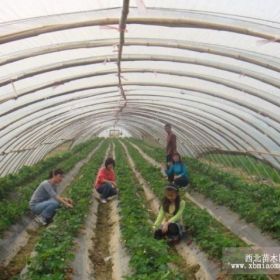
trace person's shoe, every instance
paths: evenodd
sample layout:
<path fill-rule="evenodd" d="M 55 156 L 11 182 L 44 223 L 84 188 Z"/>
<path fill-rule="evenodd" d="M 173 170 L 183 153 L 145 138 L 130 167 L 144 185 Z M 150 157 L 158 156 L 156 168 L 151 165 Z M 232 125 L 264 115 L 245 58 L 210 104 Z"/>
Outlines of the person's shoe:
<path fill-rule="evenodd" d="M 167 239 L 167 243 L 172 246 L 177 245 L 180 241 L 181 240 L 177 237 L 172 237 L 174 238 L 169 238 Z"/>
<path fill-rule="evenodd" d="M 41 216 L 35 216 L 35 221 L 39 224 L 44 226 L 48 224 L 47 223 L 45 219 Z"/>
<path fill-rule="evenodd" d="M 104 204 L 108 203 L 107 202 L 107 200 L 105 199 L 101 199 L 100 202 Z"/>

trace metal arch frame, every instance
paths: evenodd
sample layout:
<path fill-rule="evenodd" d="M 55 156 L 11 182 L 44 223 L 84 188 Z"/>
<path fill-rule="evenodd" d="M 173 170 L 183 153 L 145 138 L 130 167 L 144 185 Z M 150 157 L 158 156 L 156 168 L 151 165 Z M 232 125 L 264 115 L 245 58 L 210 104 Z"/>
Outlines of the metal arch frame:
<path fill-rule="evenodd" d="M 130 128 L 137 124 L 139 124 L 137 127 L 138 131 L 139 130 L 142 128 L 140 127 L 147 128 L 147 122 L 145 118 L 141 118 L 143 119 L 142 123 L 139 119 L 135 120 L 132 121 L 130 117 L 120 119 L 121 126 Z M 162 139 L 163 138 L 165 137 L 163 134 L 163 129 L 158 129 L 158 124 L 160 124 L 162 128 L 164 123 L 158 120 L 157 122 L 155 119 L 152 119 L 152 122 L 156 122 L 155 123 L 153 127 L 157 130 L 155 131 L 158 133 L 151 135 L 151 138 L 155 138 L 153 135 L 160 135 Z M 183 139 L 186 141 L 191 142 L 191 140 L 186 138 L 184 133 L 180 132 L 181 139 Z M 190 151 L 188 146 L 185 146 L 187 147 L 183 147 L 188 151 L 188 154 L 193 155 L 194 155 L 194 153 L 191 149 Z M 131 121 L 132 122 L 132 126 L 128 126 L 128 125 Z M 143 131 L 147 134 L 147 130 L 142 129 L 144 130 Z M 196 149 L 200 150 L 200 147 L 196 147 Z M 182 147 L 184 146 L 183 142 L 182 144 L 181 142 Z M 114 120 L 112 117 L 111 122 Z M 178 126 L 176 129 L 177 129 L 178 132 Z M 100 129 L 100 131 L 102 130 L 104 129 Z M 151 121 L 150 117 L 149 120 Z M 123 123 L 121 122 L 126 121 Z"/>
<path fill-rule="evenodd" d="M 32 139 L 32 143 L 33 142 L 36 140 L 37 140 L 36 143 L 39 142 L 39 143 L 39 146 L 36 148 L 40 148 L 41 145 L 43 150 L 44 148 L 45 150 L 46 145 L 42 145 L 40 142 L 43 141 L 47 140 L 46 137 L 48 137 L 44 134 L 34 137 L 30 138 L 28 134 L 24 137 L 28 139 L 25 142 L 27 141 L 28 143 L 26 144 L 30 145 L 31 144 L 30 139 Z M 50 147 L 50 148 L 46 150 L 46 152 L 41 154 L 37 151 L 33 151 L 34 152 L 36 152 L 36 156 L 39 157 L 33 161 L 33 162 L 37 162 L 39 158 L 39 159 L 43 157 L 52 147 Z M 30 153 L 25 156 L 25 157 L 27 159 L 23 160 L 22 166 L 30 156 L 32 156 L 32 151 L 31 151 L 28 152 Z M 58 127 L 57 126 L 54 132 L 56 132 L 54 133 L 60 132 L 60 128 Z M 65 126 L 61 129 L 63 129 L 67 128 L 67 125 L 63 125 Z M 75 121 L 71 123 L 70 124 L 76 123 L 76 121 Z M 21 141 L 19 144 L 23 144 Z M 16 160 L 16 155 L 14 159 Z M 52 134 L 50 137 L 53 137 Z M 78 122 L 77 125 L 79 125 Z M 5 170 L 5 165 L 4 168 Z M 35 143 L 34 145 L 36 145 Z"/>
<path fill-rule="evenodd" d="M 176 75 L 177 73 L 169 73 L 165 71 L 162 72 L 168 74 L 172 75 L 172 74 Z M 180 75 L 186 75 L 186 73 L 185 73 L 181 71 L 181 72 L 178 73 Z M 151 69 L 152 70 L 146 70 L 150 72 L 151 71 L 155 71 Z M 159 73 L 162 73 L 161 70 L 158 70 Z M 138 70 L 133 70 L 133 72 L 136 71 Z M 201 76 L 205 76 L 207 75 L 203 75 Z M 126 70 L 123 71 L 126 72 Z M 107 70 L 106 73 L 107 75 Z M 211 79 L 210 77 L 209 80 Z M 60 93 L 59 95 L 61 95 Z M 56 96 L 55 94 L 54 96 Z M 52 98 L 51 96 L 50 98 Z"/>
<path fill-rule="evenodd" d="M 103 84 L 104 85 L 98 86 L 98 88 L 101 87 L 105 87 L 116 86 L 116 84 L 112 84 L 108 85 L 107 83 L 107 85 Z M 189 90 L 193 90 L 195 89 L 189 88 L 181 88 L 181 86 L 179 89 Z M 75 92 L 83 90 L 82 88 L 78 89 L 73 90 L 73 92 Z M 201 91 L 202 93 L 207 94 L 209 94 L 206 92 L 208 92 L 207 90 L 203 90 L 203 92 Z M 163 85 L 157 84 L 151 84 L 154 86 L 161 86 Z M 172 86 L 169 85 L 169 87 L 176 88 L 176 85 Z M 245 107 L 244 105 L 246 104 L 241 104 L 241 107 Z M 233 102 L 231 98 L 229 101 L 235 103 L 237 102 Z M 91 89 L 97 88 L 95 87 L 91 87 Z M 254 111 L 256 111 L 251 109 L 253 108 L 249 108 L 250 110 Z M 278 129 L 274 127 L 273 127 L 276 131 Z M 221 98 L 222 100 L 226 98 Z M 143 83 L 140 84 L 141 86 Z M 240 107 L 240 104 L 236 104 L 239 105 Z M 139 85 L 139 83 L 137 83 L 138 85 Z M 217 97 L 220 98 L 220 96 Z M 85 88 L 88 89 L 90 88 Z M 214 95 L 215 97 L 215 94 Z"/>
<path fill-rule="evenodd" d="M 276 42 L 280 42 L 279 33 L 278 28 L 258 23 L 242 20 L 228 16 L 219 16 L 201 12 L 199 13 L 200 14 L 188 11 L 180 11 L 172 9 L 166 10 L 158 8 L 156 10 L 149 8 L 146 9 L 145 15 L 141 17 L 132 15 L 137 13 L 137 8 L 130 8 L 130 15 L 126 22 L 130 24 L 153 25 L 169 27 L 209 29 L 237 33 L 249 36 L 258 37 Z M 27 20 L 25 20 L 25 23 L 32 22 L 33 28 L 19 30 L 0 36 L 0 44 L 35 36 L 51 32 L 90 26 L 98 25 L 119 24 L 119 14 L 120 8 L 115 9 L 104 10 L 76 13 L 63 14 Z M 56 18 L 60 18 L 66 20 L 65 23 L 57 23 Z M 41 21 L 48 17 L 48 23 L 44 25 L 39 22 Z M 82 20 L 78 20 L 80 16 Z M 20 20 L 15 22 L 21 22 Z"/>
<path fill-rule="evenodd" d="M 200 134 L 200 133 L 199 131 L 198 133 L 195 128 L 196 133 L 194 133 L 195 137 L 194 138 L 198 139 Z M 183 123 L 186 125 L 185 123 L 185 119 L 182 118 L 181 122 L 178 126 L 179 127 L 181 127 L 181 123 Z M 218 132 L 216 132 L 216 129 L 211 128 L 210 131 L 214 131 L 215 133 L 221 137 Z M 169 117 L 169 122 L 174 120 L 174 115 L 173 115 Z M 225 130 L 226 130 L 233 135 L 235 134 L 230 130 L 225 127 L 224 126 Z M 243 146 L 239 143 L 241 142 L 234 142 L 238 145 L 242 147 Z M 163 115 L 168 115 L 166 111 L 165 110 Z M 254 150 L 254 146 L 252 146 L 252 142 L 250 145 Z M 220 141 L 216 140 L 216 141 L 214 140 L 214 143 Z M 150 111 L 148 115 L 150 115 L 152 114 Z M 209 133 L 210 132 L 206 132 L 208 136 Z M 212 140 L 210 146 L 211 146 L 213 142 Z M 224 147 L 226 146 L 222 144 L 223 148 Z M 243 139 L 244 142 L 248 142 L 246 141 Z M 235 147 L 232 143 L 230 144 Z M 153 107 L 154 110 L 156 106 Z M 258 143 L 261 145 L 262 145 L 262 143 Z M 148 102 L 146 106 L 149 104 Z M 178 116 L 177 114 L 177 118 L 179 118 Z M 175 109 L 173 108 L 172 108 L 173 110 Z M 133 113 L 135 111 L 134 109 Z M 214 136 L 213 136 L 214 138 L 216 137 Z M 238 150 L 240 148 L 239 146 Z M 195 114 L 194 115 L 197 117 Z M 188 132 L 183 132 L 186 133 Z M 223 126 L 222 124 L 221 126 Z M 203 136 L 202 138 L 204 138 Z M 179 111 L 178 112 L 179 114 Z"/>
<path fill-rule="evenodd" d="M 0 128 L 0 132 L 5 130 L 6 129 L 10 126 L 15 124 L 19 122 L 25 118 L 29 118 L 28 117 L 33 115 L 36 113 L 42 112 L 42 110 L 46 110 L 50 109 L 50 111 L 47 113 L 49 114 L 53 112 L 56 112 L 56 109 L 52 110 L 51 109 L 59 107 L 59 109 L 62 109 L 64 104 L 66 103 L 65 101 L 61 101 L 61 102 L 54 104 L 47 104 L 44 106 L 42 106 L 35 111 L 31 112 L 27 112 L 26 114 L 21 116 L 20 118 L 18 117 L 14 119 L 8 123 L 4 125 Z M 87 96 L 73 100 L 74 99 L 67 100 L 68 105 L 75 105 L 75 107 L 77 103 L 77 99 L 79 101 L 82 99 L 92 98 L 92 97 L 96 98 L 96 95 L 92 96 Z M 117 99 L 116 100 L 112 100 L 116 102 L 119 101 L 119 96 L 117 95 L 109 96 L 105 98 Z M 33 118 L 33 119 L 37 119 L 37 116 Z M 9 115 L 6 116 L 6 117 L 7 118 Z M 104 98 L 104 97 L 105 96 L 101 97 Z M 14 128 L 11 129 L 14 130 Z M 100 104 L 102 103 L 97 103 Z"/>
<path fill-rule="evenodd" d="M 265 83 L 280 89 L 280 82 L 275 78 L 270 77 L 266 75 L 244 68 L 231 65 L 224 63 L 217 63 L 210 60 L 193 58 L 178 56 L 163 55 L 145 54 L 144 55 L 138 54 L 127 54 L 122 56 L 122 62 L 137 61 L 154 61 L 175 62 L 179 63 L 201 65 L 199 66 L 209 67 L 237 74 L 241 74 Z M 29 69 L 29 71 L 25 71 L 9 75 L 1 79 L 0 80 L 0 87 L 4 86 L 17 81 L 35 76 L 41 74 L 62 69 L 80 66 L 102 63 L 106 60 L 110 60 L 110 63 L 117 62 L 117 58 L 113 55 L 103 55 L 105 56 L 90 57 L 74 59 L 47 65 L 46 66 Z"/>
<path fill-rule="evenodd" d="M 161 86 L 157 84 L 156 86 Z M 105 87 L 105 85 L 101 86 L 104 87 Z M 174 88 L 176 86 L 171 87 Z M 204 94 L 206 93 L 204 92 L 203 92 Z M 274 129 L 276 129 L 275 127 Z M 231 102 L 232 102 L 232 101 L 231 100 Z M 242 103 L 242 105 L 243 105 L 243 104 Z M 241 118 L 241 120 L 242 120 L 242 119 Z"/>
<path fill-rule="evenodd" d="M 244 104 L 241 105 L 244 106 Z"/>
<path fill-rule="evenodd" d="M 153 136 L 156 131 L 153 126 L 148 126 L 148 130 L 148 131 L 143 128 L 146 128 L 147 126 L 144 126 L 142 122 L 140 126 L 140 124 L 137 120 L 133 120 L 133 126 L 131 126 L 126 123 L 125 123 L 120 126 L 126 129 L 126 130 L 134 136 L 140 136 L 142 132 L 143 133 L 145 133 L 149 135 L 149 136 L 153 138 Z M 97 129 L 91 126 L 89 123 L 87 129 L 90 136 L 92 133 L 98 134 L 107 129 L 111 127 L 114 122 L 114 118 L 111 117 L 111 118 L 105 121 L 105 123 L 108 122 L 108 124 L 104 124 L 103 122 L 103 127 L 101 128 L 97 128 Z M 94 131 L 94 132 L 91 131 L 91 129 Z M 139 131 L 141 132 L 140 134 Z"/>
<path fill-rule="evenodd" d="M 183 40 L 172 40 L 172 41 L 165 39 L 137 38 L 126 38 L 125 41 L 124 46 L 139 46 L 173 48 L 192 51 L 201 53 L 205 53 L 232 58 L 240 61 L 249 63 L 263 67 L 278 72 L 280 69 L 280 59 L 267 55 L 259 53 L 246 51 L 232 47 L 227 47 L 220 45 L 199 42 L 194 42 Z M 32 48 L 17 52 L 8 55 L 4 55 L 2 59 L 0 57 L 0 66 L 26 59 L 32 58 L 38 56 L 56 52 L 78 49 L 90 48 L 107 47 L 118 44 L 118 40 L 114 39 L 100 39 L 99 40 L 77 41 L 48 45 L 42 47 Z"/>
<path fill-rule="evenodd" d="M 259 141 L 255 138 L 251 138 L 253 137 L 244 130 L 244 129 L 239 127 L 235 124 L 231 122 L 232 123 L 230 124 L 238 130 L 242 130 L 240 131 L 247 136 L 248 140 L 246 141 L 244 137 L 240 134 L 239 135 L 245 142 L 249 143 L 249 146 L 251 146 L 254 151 L 256 148 L 255 146 L 256 144 L 263 148 L 263 149 L 268 151 L 262 141 Z M 210 119 L 212 117 L 212 113 L 211 115 L 207 110 L 207 114 L 208 112 L 210 116 L 209 115 Z M 224 111 L 222 114 L 222 116 L 228 112 Z M 229 131 L 228 127 L 227 126 L 226 130 Z M 273 159 L 276 160 L 278 163 L 278 159 Z M 215 112 L 218 109 L 214 109 Z M 149 103 L 145 105 L 148 106 L 149 104 Z M 275 145 L 278 147 L 278 146 L 276 143 Z M 248 141 L 251 139 L 251 141 L 249 142 Z M 254 128 L 257 129 L 257 127 Z M 272 141 L 274 140 L 272 139 L 271 139 Z M 252 141 L 253 139 L 253 143 Z M 209 107 L 209 104 L 208 105 Z M 240 143 L 239 144 L 240 146 Z"/>
<path fill-rule="evenodd" d="M 273 104 L 273 105 L 280 106 L 280 100 L 275 99 L 275 96 L 271 96 L 271 98 L 265 97 L 270 95 L 268 92 L 241 83 L 237 84 L 229 80 L 225 79 L 220 79 L 215 76 L 196 73 L 184 71 L 180 71 L 168 70 L 156 68 L 122 68 L 122 73 L 154 73 L 174 76 L 179 77 L 184 77 L 193 78 L 225 86 L 235 90 L 237 90 L 262 99 Z M 35 92 L 38 95 L 38 91 L 51 87 L 59 83 L 63 84 L 69 82 L 82 79 L 94 77 L 101 75 L 106 75 L 115 74 L 115 70 L 113 68 L 112 70 L 94 71 L 91 73 L 76 75 L 62 79 L 50 82 L 48 82 L 43 85 L 36 86 L 31 89 L 24 91 L 22 90 L 18 92 L 19 96 L 24 96 Z M 46 99 L 41 97 L 40 96 L 35 96 L 38 98 L 33 101 L 33 100 L 28 103 L 22 104 L 15 106 L 9 111 L 5 112 L 5 114 L 0 114 L 2 116 L 17 109 L 30 104 L 33 104 Z M 54 94 L 51 96 L 56 96 L 59 94 Z"/>
<path fill-rule="evenodd" d="M 201 152 L 199 147 L 196 147 L 198 151 L 197 150 L 197 155 L 201 153 L 205 152 L 205 150 L 201 150 Z M 270 164 L 275 167 L 278 168 L 279 168 L 280 165 L 278 164 L 272 164 L 270 160 Z M 183 139 L 186 134 L 185 132 L 186 131 L 182 132 L 182 134 L 181 138 Z M 130 122 L 132 120 L 129 118 L 125 120 L 127 121 L 125 122 Z M 143 125 L 145 126 L 146 122 L 144 119 Z M 189 154 L 193 155 L 192 151 L 191 153 L 190 151 Z M 263 157 L 263 159 L 267 161 L 267 159 Z M 190 146 L 192 146 L 192 145 L 193 144 L 189 143 L 191 144 Z M 198 146 L 197 145 L 193 145 L 194 146 Z M 189 147 L 184 147 L 187 148 Z M 247 152 L 249 151 L 244 151 Z M 127 123 L 123 123 L 125 124 Z"/>
<path fill-rule="evenodd" d="M 40 158 L 42 152 L 43 154 L 45 149 L 47 153 L 50 149 L 52 149 L 56 146 L 54 142 L 54 144 L 49 146 L 49 144 L 40 144 L 36 147 L 27 151 L 23 158 L 20 160 L 17 159 L 18 154 L 14 154 L 14 157 L 9 160 L 6 164 L 4 162 L 1 167 L 4 171 L 2 172 L 6 171 L 9 165 L 11 170 L 15 168 L 15 166 L 17 170 L 18 166 L 21 166 L 25 164 L 29 164 L 29 160 L 31 164 L 38 161 L 37 159 L 32 160 L 33 157 L 37 157 Z M 21 138 L 21 142 L 18 143 L 19 147 L 22 145 L 24 145 L 24 143 Z M 54 138 L 54 136 L 53 135 L 49 136 L 48 135 L 45 137 Z M 32 140 L 36 139 L 36 137 L 33 137 Z M 55 140 L 55 142 L 59 143 L 59 141 Z M 40 148 L 42 151 L 41 153 Z"/>
<path fill-rule="evenodd" d="M 150 120 L 149 115 L 146 111 L 146 116 L 145 113 L 144 115 L 145 111 L 142 111 L 142 114 L 138 114 L 138 118 L 133 120 L 133 123 L 138 123 L 142 125 L 143 125 L 144 128 L 147 123 L 147 119 L 152 123 L 154 123 L 154 129 L 155 127 L 157 134 L 155 135 L 160 135 L 162 139 L 165 138 L 163 131 L 163 128 L 164 122 L 159 120 L 154 119 Z M 191 140 L 186 137 L 189 134 L 188 131 L 186 130 L 187 133 L 183 134 L 180 129 L 180 127 L 181 123 L 175 121 L 174 123 L 173 121 L 173 126 L 176 133 L 180 135 L 180 139 L 184 139 L 186 141 L 191 142 Z M 132 122 L 129 114 L 123 114 L 121 120 L 121 122 L 125 122 L 128 123 Z M 170 121 L 171 119 L 167 117 L 163 120 L 166 121 Z M 159 126 L 158 127 L 159 123 L 161 128 L 158 128 Z M 177 144 L 181 145 L 180 143 Z"/>
<path fill-rule="evenodd" d="M 25 134 L 24 137 L 28 140 L 26 140 L 28 145 L 33 144 L 34 144 L 35 146 L 38 141 L 40 146 L 40 142 L 42 142 L 42 140 L 46 141 L 45 137 L 47 137 L 45 133 L 43 132 L 42 131 L 41 124 L 41 126 L 37 127 L 36 129 L 40 131 L 40 134 L 35 136 L 34 138 L 35 133 L 33 128 L 33 135 L 30 135 L 34 137 L 28 137 L 30 136 L 29 134 Z M 53 123 L 53 129 L 51 130 L 52 134 L 54 131 L 55 133 L 61 129 L 61 125 L 63 126 L 62 128 L 66 127 L 68 124 L 63 123 L 61 120 L 63 120 L 63 116 L 60 121 L 61 122 L 56 125 L 56 127 Z M 58 120 L 51 117 L 49 121 L 50 122 L 58 122 Z M 78 121 L 76 120 L 73 121 L 72 120 L 70 124 L 74 124 L 72 123 Z M 22 139 L 20 140 L 19 140 L 22 145 Z M 69 118 L 71 121 L 71 118 L 73 119 L 73 117 L 72 117 Z M 34 141 L 38 140 L 34 143 Z M 49 126 L 49 123 L 48 124 Z M 44 139 L 41 139 L 42 138 Z M 33 140 L 30 140 L 31 139 Z"/>
<path fill-rule="evenodd" d="M 65 113 L 64 111 L 59 114 L 55 115 L 52 115 L 44 120 L 44 122 L 43 123 L 40 119 L 39 123 L 36 123 L 26 128 L 26 133 L 21 138 L 20 136 L 21 134 L 20 133 L 16 136 L 11 137 L 13 142 L 11 142 L 8 138 L 6 144 L 9 143 L 9 146 L 4 148 L 6 149 L 9 148 L 13 145 L 17 145 L 17 148 L 19 144 L 15 144 L 19 140 L 17 139 L 19 136 L 21 140 L 21 144 L 24 138 L 29 140 L 28 142 L 23 144 L 30 145 L 37 145 L 33 143 L 36 141 L 36 136 L 44 138 L 46 134 L 45 130 L 52 133 L 57 131 L 57 127 L 59 127 L 63 121 L 69 119 L 73 118 L 73 116 L 65 117 Z M 45 125 L 49 126 L 52 125 L 52 130 L 48 129 L 43 129 Z M 38 132 L 39 130 L 39 134 L 35 134 Z M 57 125 L 54 123 L 57 122 Z M 103 110 L 105 109 L 100 109 Z"/>
<path fill-rule="evenodd" d="M 279 166 L 279 161 L 277 160 L 278 159 L 272 156 L 274 160 L 275 161 L 274 166 L 278 166 L 279 168 L 280 164 Z M 249 150 L 245 148 L 243 149 L 245 150 L 240 150 L 238 147 L 236 150 L 242 152 L 246 152 Z M 217 150 L 219 148 L 215 145 L 211 146 L 211 145 L 210 143 L 209 147 L 216 147 Z M 175 119 L 173 117 L 172 115 L 170 119 L 171 121 Z M 184 131 L 183 135 L 187 135 L 186 131 Z M 149 112 L 148 116 L 152 113 L 150 112 Z M 239 144 L 241 143 L 239 142 L 235 142 Z M 199 155 L 202 152 L 198 152 Z M 135 109 L 133 112 L 135 113 Z M 195 145 L 193 146 L 197 146 L 199 145 Z M 201 151 L 204 152 L 206 151 Z M 213 130 L 212 128 L 211 130 Z M 197 136 L 196 138 L 198 138 Z M 190 144 L 192 144 L 191 142 Z M 265 160 L 267 160 L 266 158 Z M 164 116 L 164 113 L 163 114 Z M 180 127 L 180 124 L 179 125 Z"/>
<path fill-rule="evenodd" d="M 49 105 L 49 107 L 53 107 L 53 105 Z M 41 107 L 40 111 L 42 109 Z M 43 109 L 45 109 L 44 107 Z M 111 96 L 110 97 L 111 99 Z M 33 111 L 33 113 L 34 113 L 34 112 Z M 31 115 L 31 114 L 30 113 L 30 115 Z M 36 118 L 37 120 L 37 117 Z"/>
<path fill-rule="evenodd" d="M 207 99 L 200 96 L 198 99 L 205 100 L 205 101 L 200 101 L 188 99 L 189 98 L 184 99 L 184 101 L 186 101 L 205 105 L 206 106 L 214 108 L 215 110 L 219 109 L 218 110 L 223 112 L 223 114 L 229 114 L 235 117 L 236 118 L 244 121 L 244 118 L 242 118 L 238 115 L 237 114 L 230 111 L 229 105 L 225 105 L 228 109 L 227 111 L 223 108 L 216 107 L 211 104 L 215 101 L 211 100 L 207 102 L 206 100 Z M 277 145 L 279 146 L 280 142 L 276 142 L 276 139 L 273 138 L 268 135 L 266 130 L 263 130 L 256 126 L 250 122 L 244 122 L 262 134 L 266 133 L 266 136 Z M 228 119 L 229 120 L 224 119 L 224 123 L 228 124 L 229 123 L 237 129 L 240 127 L 233 123 Z M 217 117 L 214 113 L 206 112 L 210 115 Z M 244 130 L 244 134 L 250 137 L 252 136 L 245 132 Z M 251 114 L 248 112 L 244 112 L 247 116 Z M 188 111 L 189 110 L 188 108 L 184 108 L 184 110 Z M 171 99 L 174 97 L 170 96 L 172 97 L 165 97 Z M 226 130 L 230 130 L 228 128 L 224 127 Z M 253 118 L 257 118 L 253 115 L 252 116 Z M 257 121 L 262 122 L 262 119 Z M 223 126 L 220 122 L 219 125 Z M 155 95 L 151 95 L 156 97 L 158 97 Z M 158 104 L 161 101 L 157 101 Z M 238 111 L 238 108 L 234 110 Z M 242 113 L 241 109 L 240 111 L 239 109 L 240 113 Z M 246 140 L 245 142 L 249 144 Z M 148 105 L 150 104 L 146 104 L 146 106 Z M 221 118 L 221 116 L 218 117 Z M 255 138 L 252 139 L 255 140 Z M 162 99 L 164 98 L 163 96 Z"/>
<path fill-rule="evenodd" d="M 137 127 L 136 132 L 141 130 L 143 134 L 144 133 L 149 134 L 154 139 L 153 135 L 161 135 L 163 129 L 160 130 L 158 124 L 162 124 L 162 123 L 156 120 L 151 120 L 150 119 L 151 123 L 147 123 L 146 119 L 142 120 L 143 119 L 133 119 L 133 121 L 130 117 L 126 118 L 125 116 L 125 118 L 119 121 L 121 122 L 125 119 L 125 122 L 119 126 L 123 127 L 129 131 L 130 130 L 135 128 L 133 127 Z M 106 125 L 99 129 L 97 129 L 97 133 L 99 133 L 104 130 L 105 130 L 110 127 L 112 127 L 112 123 L 116 120 L 112 117 L 109 118 L 109 119 L 104 122 L 108 122 L 111 124 Z M 91 128 L 90 123 L 88 129 L 92 129 L 96 131 L 96 127 L 92 127 Z M 149 124 L 154 123 L 154 126 Z M 131 123 L 131 125 L 127 124 Z M 160 126 L 163 127 L 163 125 Z M 148 126 L 148 131 L 147 129 Z"/>
<path fill-rule="evenodd" d="M 17 141 L 17 137 L 13 138 L 14 143 L 15 141 L 20 143 L 16 145 L 18 146 L 17 147 L 21 146 L 25 144 L 27 142 L 27 145 L 33 144 L 31 143 L 37 140 L 37 138 L 39 138 L 39 142 L 41 138 L 39 137 L 43 137 L 43 139 L 44 141 L 47 136 L 48 138 L 48 135 L 44 133 L 43 132 L 43 136 L 42 133 L 37 136 L 35 132 L 36 130 L 34 132 L 34 127 L 36 126 L 32 126 L 33 130 L 31 134 L 31 137 L 29 137 L 30 132 L 25 134 L 25 135 L 21 138 L 18 138 L 21 140 Z M 26 140 L 23 142 L 24 139 L 21 139 L 26 137 L 27 141 Z M 39 147 L 41 144 L 42 143 L 39 143 Z M 36 143 L 33 145 L 37 145 Z M 41 126 L 40 129 L 41 131 Z"/>
<path fill-rule="evenodd" d="M 195 114 L 191 115 L 191 113 L 181 112 L 182 113 L 178 116 L 185 116 L 188 120 L 192 119 L 192 123 L 188 124 L 185 125 L 190 125 L 190 127 L 196 131 L 196 130 L 192 124 L 194 122 L 200 123 L 203 126 L 207 127 L 207 125 L 213 126 L 212 122 L 213 123 L 218 125 L 216 126 L 220 126 L 223 127 L 226 131 L 227 135 L 229 131 L 231 135 L 235 135 L 234 134 L 231 130 L 232 129 L 228 129 L 224 126 L 212 120 L 208 120 L 202 121 L 199 117 L 199 116 Z M 151 106 L 148 108 L 153 108 L 146 111 L 151 115 L 156 115 L 161 114 L 161 116 L 165 114 L 170 115 L 165 112 L 161 112 L 158 107 L 160 106 Z M 237 149 L 239 149 L 238 145 L 235 145 L 238 143 L 243 148 L 243 144 L 232 139 L 229 139 L 229 135 L 228 134 L 226 138 L 225 136 L 226 141 L 236 148 Z M 216 128 L 212 130 L 218 134 L 220 133 L 216 132 L 221 130 L 217 128 Z M 169 122 L 170 122 L 175 118 L 170 117 Z M 133 109 L 133 112 L 137 112 L 137 109 Z M 240 141 L 244 141 L 245 143 L 244 139 L 240 138 Z M 159 110 L 157 111 L 153 111 L 155 108 Z M 178 113 L 180 113 L 180 111 L 178 108 Z M 201 132 L 196 133 L 199 135 L 200 133 Z M 173 107 L 172 110 L 174 110 L 175 111 Z M 141 112 L 143 111 L 138 110 Z M 181 117 L 178 118 L 181 119 Z M 201 137 L 204 138 L 204 136 Z M 183 119 L 182 122 L 183 124 Z"/>
<path fill-rule="evenodd" d="M 146 119 L 142 121 L 144 122 L 140 124 L 143 124 L 143 127 L 146 127 L 147 124 Z M 127 127 L 125 122 L 124 124 L 121 125 L 123 126 L 128 128 L 126 128 L 128 131 L 131 127 L 129 126 Z M 139 121 L 137 120 L 133 120 L 133 124 L 137 123 Z M 131 120 L 131 118 L 128 118 L 127 121 L 130 122 Z M 160 130 L 156 131 L 158 132 L 158 134 L 162 131 Z M 105 129 L 106 128 L 102 128 L 102 129 L 99 130 L 101 131 Z M 146 129 L 145 131 L 144 129 L 143 132 L 147 133 Z M 114 119 L 113 117 L 111 120 L 111 123 Z M 122 118 L 120 121 L 121 121 L 124 119 Z M 151 120 L 154 121 L 155 123 L 155 120 Z M 154 126 L 157 127 L 157 125 Z M 140 129 L 139 126 L 138 129 Z M 151 121 L 150 118 L 149 120 Z M 112 126 L 111 124 L 110 126 Z M 183 139 L 183 136 L 182 137 Z"/>
<path fill-rule="evenodd" d="M 174 121 L 174 115 L 176 114 L 171 114 L 170 112 L 166 110 L 165 112 L 160 111 L 154 112 L 150 109 L 143 110 L 142 108 L 140 109 L 136 109 L 132 108 L 131 110 L 124 110 L 126 111 L 122 113 L 122 116 L 129 115 L 127 116 L 132 115 L 130 111 L 133 110 L 133 115 L 137 115 L 142 117 L 146 119 L 149 117 L 147 116 L 153 116 L 159 118 L 159 116 L 165 116 L 165 120 L 169 122 L 169 123 L 172 122 L 173 126 L 178 131 L 179 129 L 184 130 L 185 130 L 184 134 L 185 132 L 186 137 L 190 135 L 198 140 L 198 139 L 202 139 L 203 140 L 199 142 L 203 142 L 209 144 L 218 143 L 222 146 L 226 148 L 229 148 L 227 143 L 231 143 L 226 139 L 224 138 L 225 142 L 223 143 L 221 142 L 217 136 L 210 134 L 212 133 L 217 135 L 220 137 L 219 133 L 217 133 L 216 129 L 206 129 L 211 131 L 209 132 L 205 130 L 204 132 L 209 136 L 207 137 L 202 134 L 203 129 L 198 129 L 194 126 L 192 122 L 185 123 L 184 129 L 182 129 L 182 123 L 184 123 L 185 119 L 177 115 L 177 117 Z"/>

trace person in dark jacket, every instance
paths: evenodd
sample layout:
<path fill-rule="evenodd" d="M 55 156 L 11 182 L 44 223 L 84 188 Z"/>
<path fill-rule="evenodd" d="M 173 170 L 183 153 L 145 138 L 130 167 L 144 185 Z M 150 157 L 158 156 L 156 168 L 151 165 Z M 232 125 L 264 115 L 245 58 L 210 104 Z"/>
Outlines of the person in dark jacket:
<path fill-rule="evenodd" d="M 171 124 L 167 123 L 164 127 L 167 134 L 166 141 L 166 168 L 167 168 L 171 165 L 172 161 L 173 154 L 177 152 L 177 149 L 176 136 L 172 131 L 172 129 Z M 170 182 L 171 178 L 171 176 L 169 179 Z"/>

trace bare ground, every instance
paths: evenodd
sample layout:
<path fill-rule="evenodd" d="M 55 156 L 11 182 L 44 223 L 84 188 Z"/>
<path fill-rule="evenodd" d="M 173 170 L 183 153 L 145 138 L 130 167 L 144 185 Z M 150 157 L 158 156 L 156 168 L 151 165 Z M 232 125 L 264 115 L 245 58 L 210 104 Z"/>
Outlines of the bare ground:
<path fill-rule="evenodd" d="M 93 247 L 90 253 L 90 258 L 94 266 L 94 276 L 95 280 L 107 280 L 112 279 L 112 258 L 110 255 L 109 246 L 110 238 L 112 231 L 113 224 L 110 220 L 110 215 L 111 211 L 109 202 L 108 204 L 100 204 L 98 208 L 96 228 L 95 230 L 96 234 L 93 238 Z"/>

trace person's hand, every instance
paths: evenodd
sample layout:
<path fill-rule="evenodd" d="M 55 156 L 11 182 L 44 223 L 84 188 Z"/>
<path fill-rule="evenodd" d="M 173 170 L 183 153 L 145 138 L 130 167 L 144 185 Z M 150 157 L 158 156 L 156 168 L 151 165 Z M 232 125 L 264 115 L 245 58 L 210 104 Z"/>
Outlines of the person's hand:
<path fill-rule="evenodd" d="M 68 203 L 73 204 L 73 200 L 69 198 L 65 198 L 65 199 Z"/>
<path fill-rule="evenodd" d="M 176 175 L 175 174 L 174 179 L 177 179 L 181 177 L 182 176 Z"/>
<path fill-rule="evenodd" d="M 68 208 L 73 208 L 73 204 L 72 204 L 68 202 L 67 201 L 64 205 Z"/>
<path fill-rule="evenodd" d="M 167 232 L 169 223 L 168 222 L 162 225 L 162 232 L 165 233 Z"/>

